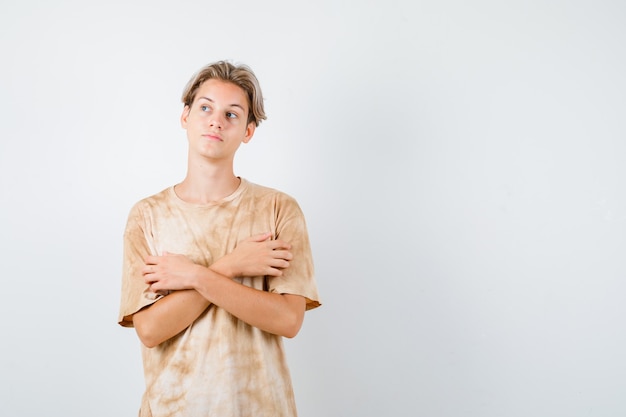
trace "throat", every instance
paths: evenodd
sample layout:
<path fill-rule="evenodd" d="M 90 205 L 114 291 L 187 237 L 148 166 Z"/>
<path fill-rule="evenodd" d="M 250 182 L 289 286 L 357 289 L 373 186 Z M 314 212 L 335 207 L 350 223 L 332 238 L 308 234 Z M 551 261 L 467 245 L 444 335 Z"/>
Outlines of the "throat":
<path fill-rule="evenodd" d="M 242 181 L 240 177 L 232 176 L 230 180 L 216 181 L 203 181 L 193 180 L 187 177 L 179 184 L 174 186 L 174 190 L 177 196 L 184 201 L 195 204 L 210 204 L 218 202 L 231 195 L 240 187 Z"/>

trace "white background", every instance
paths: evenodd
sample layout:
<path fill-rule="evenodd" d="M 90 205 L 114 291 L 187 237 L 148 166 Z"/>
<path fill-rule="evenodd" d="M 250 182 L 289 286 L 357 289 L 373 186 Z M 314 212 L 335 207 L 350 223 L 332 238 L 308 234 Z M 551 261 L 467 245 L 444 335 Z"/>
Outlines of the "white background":
<path fill-rule="evenodd" d="M 301 204 L 309 225 L 323 307 L 308 313 L 299 337 L 286 341 L 301 417 L 324 416 L 626 416 L 625 252 L 626 248 L 625 154 L 626 148 L 626 5 L 618 1 L 330 1 L 13 1 L 0 4 L 0 271 L 1 275 L 0 414 L 4 416 L 136 416 L 143 384 L 136 334 L 115 324 L 119 303 L 122 231 L 132 203 L 181 180 L 186 170 L 186 138 L 179 124 L 181 91 L 191 74 L 204 64 L 223 58 L 250 64 L 262 82 L 269 119 L 261 125 L 251 143 L 242 147 L 236 166 L 239 176 L 291 193 Z"/>

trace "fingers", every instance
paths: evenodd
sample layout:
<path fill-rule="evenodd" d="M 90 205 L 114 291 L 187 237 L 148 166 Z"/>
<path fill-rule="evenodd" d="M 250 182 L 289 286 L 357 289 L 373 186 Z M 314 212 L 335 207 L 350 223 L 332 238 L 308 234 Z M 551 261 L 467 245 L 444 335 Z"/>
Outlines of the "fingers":
<path fill-rule="evenodd" d="M 265 232 L 265 233 L 254 235 L 244 240 L 246 240 L 252 242 L 263 242 L 271 238 L 272 234 L 271 232 Z"/>
<path fill-rule="evenodd" d="M 280 240 L 272 240 L 274 241 L 267 242 L 268 247 L 273 250 L 275 250 L 275 251 L 280 249 L 289 250 L 291 249 L 291 245 L 287 242 Z"/>
<path fill-rule="evenodd" d="M 261 243 L 259 242 L 265 242 L 273 249 L 283 248 L 284 249 L 290 249 L 291 245 L 287 242 L 278 239 L 274 240 L 269 240 L 272 236 L 272 232 L 268 232 L 260 234 L 255 235 L 243 240 L 245 241 Z"/>
<path fill-rule="evenodd" d="M 158 292 L 160 283 L 163 277 L 158 273 L 157 266 L 153 265 L 147 265 L 142 268 L 142 272 L 143 278 L 145 283 L 149 285 L 152 292 Z M 156 286 L 156 288 L 152 287 Z"/>
<path fill-rule="evenodd" d="M 283 270 L 287 269 L 290 265 L 288 259 L 291 259 L 291 254 L 285 251 L 284 250 L 285 254 L 278 257 L 274 258 L 268 262 L 267 266 L 268 266 L 267 270 L 264 275 L 273 276 L 283 276 Z"/>
<path fill-rule="evenodd" d="M 291 252 L 287 250 L 273 250 L 272 255 L 277 259 L 282 259 L 286 261 L 292 260 L 293 256 Z"/>
<path fill-rule="evenodd" d="M 272 267 L 282 269 L 280 270 L 288 268 L 290 265 L 291 264 L 287 261 L 283 259 L 277 259 L 273 262 Z"/>
<path fill-rule="evenodd" d="M 151 274 L 154 274 L 156 271 L 156 266 L 153 264 L 148 264 L 144 266 L 141 271 L 144 276 Z"/>
<path fill-rule="evenodd" d="M 268 276 L 278 277 L 283 275 L 283 271 L 282 268 L 272 267 L 268 267 L 266 271 L 263 274 L 263 275 Z"/>
<path fill-rule="evenodd" d="M 155 293 L 159 295 L 163 295 L 164 296 L 169 294 L 171 292 L 170 291 L 165 289 L 159 288 L 158 282 L 156 283 L 148 283 L 149 285 L 149 291 Z"/>

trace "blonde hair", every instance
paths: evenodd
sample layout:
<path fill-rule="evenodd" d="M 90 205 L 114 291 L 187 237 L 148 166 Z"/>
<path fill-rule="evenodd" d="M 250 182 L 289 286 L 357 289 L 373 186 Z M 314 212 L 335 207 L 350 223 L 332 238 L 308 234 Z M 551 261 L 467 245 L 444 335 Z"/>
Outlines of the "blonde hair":
<path fill-rule="evenodd" d="M 218 61 L 202 68 L 190 79 L 185 88 L 182 95 L 182 101 L 185 106 L 191 106 L 200 87 L 204 82 L 210 79 L 217 79 L 234 84 L 242 89 L 248 98 L 249 112 L 247 123 L 255 123 L 255 127 L 259 125 L 261 121 L 267 118 L 265 114 L 262 94 L 259 82 L 252 70 L 245 64 L 235 65 L 226 61 Z"/>

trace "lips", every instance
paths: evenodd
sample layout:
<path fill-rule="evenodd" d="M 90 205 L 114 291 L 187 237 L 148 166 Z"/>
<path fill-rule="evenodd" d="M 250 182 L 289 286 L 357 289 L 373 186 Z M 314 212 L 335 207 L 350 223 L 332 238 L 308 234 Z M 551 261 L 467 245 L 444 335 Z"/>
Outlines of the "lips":
<path fill-rule="evenodd" d="M 222 141 L 222 139 L 219 135 L 215 134 L 209 133 L 207 134 L 203 134 L 202 137 L 208 140 L 217 141 Z"/>

